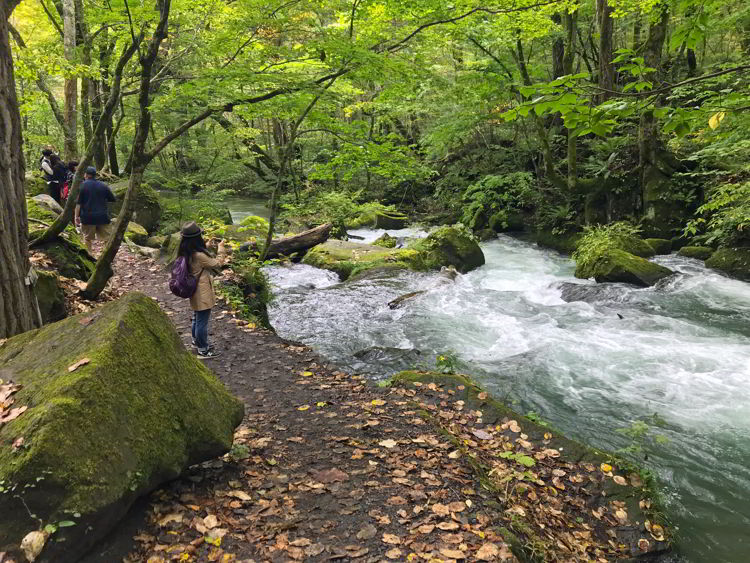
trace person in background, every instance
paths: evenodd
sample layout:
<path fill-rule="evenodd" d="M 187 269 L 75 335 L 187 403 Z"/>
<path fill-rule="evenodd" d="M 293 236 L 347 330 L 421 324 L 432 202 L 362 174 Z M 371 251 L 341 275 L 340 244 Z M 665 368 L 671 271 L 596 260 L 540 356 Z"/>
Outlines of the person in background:
<path fill-rule="evenodd" d="M 109 228 L 110 222 L 108 203 L 117 200 L 108 185 L 96 179 L 97 170 L 92 166 L 88 166 L 85 172 L 85 180 L 81 185 L 75 210 L 75 224 L 81 228 L 86 246 L 91 254 L 93 250 L 93 243 L 95 239 L 104 240 L 109 236 Z"/>
<path fill-rule="evenodd" d="M 66 180 L 63 185 L 61 196 L 62 201 L 67 201 L 70 189 L 73 183 L 73 179 L 78 165 L 78 161 L 72 160 L 67 163 L 67 173 Z"/>
<path fill-rule="evenodd" d="M 177 255 L 185 257 L 189 264 L 190 274 L 198 280 L 196 291 L 190 299 L 190 306 L 193 311 L 192 326 L 192 334 L 193 342 L 198 350 L 198 359 L 204 359 L 213 358 L 219 356 L 208 342 L 208 325 L 212 309 L 216 303 L 213 282 L 212 270 L 220 268 L 226 260 L 227 252 L 223 241 L 219 243 L 217 257 L 213 258 L 209 253 L 200 228 L 195 222 L 185 224 L 181 231 L 181 241 Z"/>
<path fill-rule="evenodd" d="M 45 178 L 48 182 L 53 173 L 52 166 L 50 163 L 50 158 L 53 152 L 50 148 L 43 148 L 42 151 L 42 156 L 39 162 L 39 169 L 43 171 L 45 175 Z"/>
<path fill-rule="evenodd" d="M 59 205 L 61 202 L 62 189 L 67 177 L 67 167 L 56 153 L 49 156 L 49 163 L 52 170 L 52 174 L 47 181 L 48 185 L 48 193 Z"/>

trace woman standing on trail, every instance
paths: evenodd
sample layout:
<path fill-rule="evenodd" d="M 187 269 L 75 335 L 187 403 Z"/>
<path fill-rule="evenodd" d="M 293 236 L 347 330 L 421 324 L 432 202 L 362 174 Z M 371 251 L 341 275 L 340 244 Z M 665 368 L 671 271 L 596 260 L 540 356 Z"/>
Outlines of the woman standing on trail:
<path fill-rule="evenodd" d="M 198 359 L 214 358 L 218 355 L 208 343 L 208 324 L 211 312 L 216 303 L 212 277 L 212 270 L 219 268 L 225 263 L 227 253 L 223 241 L 218 244 L 218 254 L 215 259 L 210 256 L 200 228 L 194 221 L 183 226 L 181 233 L 181 240 L 178 255 L 184 257 L 189 265 L 190 274 L 198 280 L 196 291 L 190 298 L 190 304 L 193 311 L 192 326 L 192 333 L 193 343 L 198 349 Z"/>

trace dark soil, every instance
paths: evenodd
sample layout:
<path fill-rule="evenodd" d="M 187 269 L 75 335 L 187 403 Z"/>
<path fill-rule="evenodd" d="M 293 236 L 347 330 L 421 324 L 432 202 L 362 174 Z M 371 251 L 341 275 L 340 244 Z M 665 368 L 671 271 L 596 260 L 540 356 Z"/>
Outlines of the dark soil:
<path fill-rule="evenodd" d="M 227 388 L 245 402 L 246 417 L 236 433 L 234 450 L 223 458 L 190 469 L 184 477 L 161 488 L 132 510 L 127 520 L 85 560 L 89 563 L 127 561 L 304 561 L 461 560 L 517 561 L 509 548 L 511 523 L 518 516 L 498 491 L 480 484 L 468 447 L 441 426 L 441 421 L 464 425 L 461 429 L 484 428 L 472 412 L 462 413 L 464 403 L 434 385 L 413 389 L 398 387 L 379 389 L 358 377 L 338 371 L 305 346 L 283 340 L 269 331 L 253 328 L 217 306 L 210 324 L 211 339 L 220 357 L 205 361 Z M 186 345 L 190 347 L 188 302 L 169 294 L 165 270 L 151 261 L 137 258 L 123 249 L 117 259 L 115 285 L 151 295 L 172 318 Z M 520 538 L 548 560 L 614 559 L 624 554 L 623 550 L 591 537 L 575 538 L 568 533 L 564 517 L 548 521 L 543 537 L 521 531 Z M 570 541 L 553 542 L 556 533 L 570 535 Z"/>

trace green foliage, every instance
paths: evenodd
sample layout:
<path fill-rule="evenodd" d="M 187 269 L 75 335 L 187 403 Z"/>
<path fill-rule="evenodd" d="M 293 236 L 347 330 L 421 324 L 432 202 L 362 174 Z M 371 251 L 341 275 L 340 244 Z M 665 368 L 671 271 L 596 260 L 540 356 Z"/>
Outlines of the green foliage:
<path fill-rule="evenodd" d="M 707 202 L 698 209 L 698 216 L 687 225 L 684 233 L 688 236 L 694 236 L 699 241 L 707 245 L 734 246 L 746 246 L 750 244 L 750 182 L 736 184 L 726 183 L 718 186 L 710 192 Z"/>
<path fill-rule="evenodd" d="M 630 440 L 630 445 L 617 451 L 619 453 L 637 460 L 647 454 L 648 449 L 664 446 L 669 440 L 665 435 L 653 432 L 654 427 L 666 427 L 666 421 L 656 413 L 647 417 L 634 421 L 630 426 L 622 428 L 618 428 L 617 432 L 625 436 Z"/>
<path fill-rule="evenodd" d="M 573 254 L 573 258 L 581 269 L 590 269 L 600 256 L 611 250 L 621 249 L 629 243 L 629 239 L 640 236 L 640 228 L 627 222 L 618 222 L 607 225 L 588 226 L 584 228 L 584 233 L 577 245 L 577 249 Z"/>
<path fill-rule="evenodd" d="M 532 175 L 525 172 L 515 172 L 509 174 L 485 176 L 482 180 L 468 187 L 463 195 L 464 207 L 461 222 L 474 230 L 479 230 L 488 226 L 491 217 L 498 214 L 505 218 L 505 227 L 507 227 L 507 214 L 514 210 L 528 209 L 538 202 L 538 193 L 536 192 Z"/>
<path fill-rule="evenodd" d="M 445 374 L 453 374 L 457 373 L 458 365 L 458 358 L 456 354 L 452 352 L 446 352 L 436 357 L 436 371 Z"/>

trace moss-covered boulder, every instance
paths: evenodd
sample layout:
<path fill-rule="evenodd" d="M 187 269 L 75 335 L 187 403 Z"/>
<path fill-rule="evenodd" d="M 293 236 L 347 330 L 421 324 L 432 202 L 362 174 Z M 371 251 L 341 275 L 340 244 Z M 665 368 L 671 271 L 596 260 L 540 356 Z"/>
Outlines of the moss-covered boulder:
<path fill-rule="evenodd" d="M 47 183 L 45 179 L 39 174 L 31 174 L 26 176 L 25 181 L 25 190 L 27 195 L 32 196 L 43 194 L 47 192 Z"/>
<path fill-rule="evenodd" d="M 60 284 L 60 280 L 54 272 L 39 270 L 37 272 L 38 278 L 34 286 L 34 290 L 42 319 L 45 324 L 58 321 L 67 316 L 67 311 L 64 292 Z"/>
<path fill-rule="evenodd" d="M 452 266 L 462 273 L 466 273 L 485 264 L 485 257 L 477 241 L 467 229 L 459 226 L 445 226 L 434 231 L 427 237 L 413 243 L 408 247 L 420 251 L 423 255 L 424 269 L 439 269 L 443 266 Z"/>
<path fill-rule="evenodd" d="M 57 218 L 58 214 L 46 206 L 42 205 L 36 200 L 33 198 L 26 198 L 27 217 L 36 220 L 31 222 L 29 227 L 31 231 L 45 227 L 42 223 L 49 225 Z"/>
<path fill-rule="evenodd" d="M 167 237 L 158 235 L 150 236 L 146 241 L 145 246 L 158 249 L 162 247 Z"/>
<path fill-rule="evenodd" d="M 672 244 L 671 240 L 659 238 L 648 238 L 644 239 L 646 243 L 650 245 L 656 255 L 663 255 L 670 254 L 672 249 Z"/>
<path fill-rule="evenodd" d="M 155 231 L 162 216 L 163 210 L 156 191 L 146 183 L 144 181 L 135 195 L 135 199 L 133 207 L 133 220 L 143 227 L 150 233 Z M 124 180 L 111 185 L 112 189 L 117 199 L 111 206 L 111 211 L 113 215 L 117 215 L 121 209 L 128 186 L 128 180 Z"/>
<path fill-rule="evenodd" d="M 395 248 L 397 244 L 398 239 L 389 235 L 388 233 L 384 233 L 371 244 L 385 248 Z"/>
<path fill-rule="evenodd" d="M 655 256 L 656 254 L 655 250 L 649 243 L 642 239 L 634 236 L 627 236 L 625 237 L 619 237 L 618 244 L 619 249 L 636 256 L 644 258 L 649 258 Z"/>
<path fill-rule="evenodd" d="M 43 525 L 68 522 L 49 538 L 38 562 L 66 563 L 76 560 L 117 523 L 136 499 L 166 481 L 176 478 L 186 467 L 221 455 L 231 448 L 234 428 L 243 420 L 243 404 L 228 394 L 220 382 L 191 354 L 186 351 L 172 323 L 151 298 L 139 293 L 132 293 L 87 315 L 74 317 L 10 339 L 0 349 L 0 371 L 3 379 L 21 387 L 13 396 L 14 406 L 28 408 L 20 416 L 0 426 L 0 481 L 7 494 L 0 494 L 0 550 L 16 556 L 22 537 Z"/>
<path fill-rule="evenodd" d="M 525 220 L 523 214 L 515 210 L 504 210 L 494 214 L 489 218 L 488 223 L 489 228 L 496 232 L 522 232 L 525 228 Z"/>
<path fill-rule="evenodd" d="M 576 249 L 578 243 L 583 234 L 579 233 L 554 233 L 550 231 L 535 231 L 532 236 L 533 241 L 541 247 L 549 248 L 565 254 L 572 254 Z"/>
<path fill-rule="evenodd" d="M 63 210 L 62 206 L 49 195 L 45 194 L 39 194 L 32 198 L 39 206 L 48 210 L 57 215 L 61 214 Z"/>
<path fill-rule="evenodd" d="M 684 246 L 678 251 L 678 255 L 683 257 L 699 259 L 700 260 L 706 260 L 714 254 L 714 249 L 709 247 L 697 246 Z"/>
<path fill-rule="evenodd" d="M 149 239 L 149 235 L 146 229 L 142 226 L 132 221 L 129 222 L 124 236 L 128 240 L 133 242 L 138 245 L 146 246 Z"/>
<path fill-rule="evenodd" d="M 91 256 L 79 237 L 74 234 L 70 234 L 66 232 L 64 236 L 60 237 L 53 241 L 35 248 L 35 250 L 42 252 L 51 260 L 56 270 L 61 274 L 66 277 L 78 279 L 82 281 L 87 281 L 93 273 L 96 260 Z"/>
<path fill-rule="evenodd" d="M 575 276 L 584 279 L 593 278 L 598 282 L 617 282 L 628 283 L 640 286 L 651 286 L 660 280 L 673 274 L 670 269 L 616 248 L 603 253 L 595 260 L 588 264 L 577 266 Z"/>
<path fill-rule="evenodd" d="M 172 264 L 176 260 L 181 240 L 181 233 L 174 233 L 166 237 L 162 243 L 161 250 L 167 265 Z"/>
<path fill-rule="evenodd" d="M 402 229 L 407 226 L 409 219 L 406 215 L 393 211 L 368 211 L 361 215 L 347 226 L 351 228 L 356 228 L 369 227 L 381 229 L 388 229 L 393 230 Z"/>
<path fill-rule="evenodd" d="M 374 245 L 330 239 L 324 243 L 316 246 L 309 250 L 303 259 L 303 263 L 316 267 L 336 272 L 342 280 L 347 280 L 350 276 L 374 269 L 426 269 L 421 252 L 414 249 L 389 249 Z"/>
<path fill-rule="evenodd" d="M 706 266 L 710 267 L 742 280 L 750 280 L 750 248 L 721 248 L 714 253 L 705 262 Z"/>

